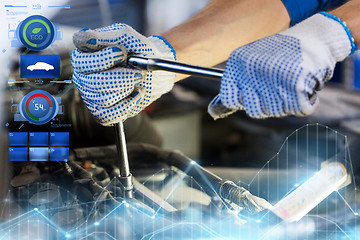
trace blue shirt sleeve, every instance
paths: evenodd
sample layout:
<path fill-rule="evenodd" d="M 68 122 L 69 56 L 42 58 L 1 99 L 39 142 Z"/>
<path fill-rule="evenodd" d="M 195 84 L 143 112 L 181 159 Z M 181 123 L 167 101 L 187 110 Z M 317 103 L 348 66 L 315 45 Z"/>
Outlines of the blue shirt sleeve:
<path fill-rule="evenodd" d="M 320 7 L 319 11 L 325 11 L 336 8 L 337 7 L 345 3 L 346 2 L 351 1 L 349 0 L 321 0 L 319 1 L 320 3 Z"/>
<path fill-rule="evenodd" d="M 291 19 L 290 25 L 292 26 L 311 16 L 316 13 L 321 11 L 325 11 L 336 7 L 348 1 L 349 0 L 282 0 L 282 1 L 286 8 L 288 12 Z"/>

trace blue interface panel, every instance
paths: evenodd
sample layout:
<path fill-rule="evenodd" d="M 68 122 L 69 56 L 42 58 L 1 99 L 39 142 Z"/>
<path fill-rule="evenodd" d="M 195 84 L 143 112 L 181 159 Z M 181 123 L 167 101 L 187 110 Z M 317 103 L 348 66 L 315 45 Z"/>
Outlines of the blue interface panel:
<path fill-rule="evenodd" d="M 9 147 L 8 151 L 9 161 L 69 161 L 69 132 L 9 132 Z"/>
<path fill-rule="evenodd" d="M 69 133 L 67 132 L 51 132 L 50 135 L 50 146 L 69 146 Z"/>
<path fill-rule="evenodd" d="M 30 132 L 29 135 L 29 145 L 32 146 L 49 146 L 49 133 L 47 132 Z"/>
<path fill-rule="evenodd" d="M 31 55 L 20 55 L 20 77 L 23 78 L 60 78 L 60 55 L 43 55 L 33 54 L 35 55 L 29 54 Z"/>
<path fill-rule="evenodd" d="M 26 147 L 9 147 L 8 155 L 9 159 L 9 161 L 27 161 L 28 159 L 28 148 Z"/>
<path fill-rule="evenodd" d="M 13 147 L 17 146 L 16 147 L 22 146 L 26 147 L 28 144 L 28 133 L 26 132 L 9 132 L 9 146 Z"/>
<path fill-rule="evenodd" d="M 50 150 L 50 161 L 68 161 L 69 159 L 69 148 L 63 147 L 51 147 Z"/>
<path fill-rule="evenodd" d="M 34 148 L 30 147 L 29 150 L 29 160 L 32 161 L 48 161 L 49 148 L 45 147 L 36 147 Z"/>

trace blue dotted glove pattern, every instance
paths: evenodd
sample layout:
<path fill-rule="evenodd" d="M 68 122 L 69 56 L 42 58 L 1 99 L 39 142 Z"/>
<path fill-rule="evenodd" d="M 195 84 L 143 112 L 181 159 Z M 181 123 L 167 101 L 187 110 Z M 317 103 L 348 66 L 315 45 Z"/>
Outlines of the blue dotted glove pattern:
<path fill-rule="evenodd" d="M 71 58 L 71 62 L 74 70 L 73 77 L 73 81 L 90 111 L 101 124 L 108 126 L 134 116 L 140 112 L 152 102 L 158 98 L 164 93 L 170 91 L 174 83 L 175 74 L 169 73 L 164 73 L 160 72 L 155 74 L 150 71 L 142 71 L 128 68 L 123 63 L 128 54 L 135 54 L 151 58 L 156 57 L 174 60 L 175 57 L 172 51 L 163 40 L 155 37 L 146 38 L 125 24 L 120 23 L 103 28 L 93 30 L 89 29 L 84 29 L 74 35 L 73 40 L 76 47 L 73 52 Z"/>
<path fill-rule="evenodd" d="M 105 48 L 109 46 L 118 45 L 124 46 L 128 52 L 137 53 L 154 53 L 151 44 L 147 43 L 146 37 L 140 34 L 133 29 L 129 26 L 125 24 L 121 23 L 116 23 L 112 25 L 102 28 L 92 30 L 88 28 L 86 28 L 74 34 L 73 39 L 75 45 L 79 49 L 84 52 L 88 52 L 97 51 L 101 49 Z"/>
<path fill-rule="evenodd" d="M 332 74 L 332 69 L 327 68 L 323 69 L 309 68 L 304 68 L 304 60 L 299 39 L 291 36 L 277 34 L 260 40 L 239 48 L 232 53 L 227 63 L 223 78 L 222 78 L 220 94 L 209 104 L 209 112 L 215 119 L 227 116 L 238 110 L 245 110 L 250 117 L 256 118 L 279 117 L 290 115 L 304 116 L 310 114 L 313 110 L 317 99 L 316 95 L 316 91 L 321 89 L 323 83 L 331 78 Z"/>

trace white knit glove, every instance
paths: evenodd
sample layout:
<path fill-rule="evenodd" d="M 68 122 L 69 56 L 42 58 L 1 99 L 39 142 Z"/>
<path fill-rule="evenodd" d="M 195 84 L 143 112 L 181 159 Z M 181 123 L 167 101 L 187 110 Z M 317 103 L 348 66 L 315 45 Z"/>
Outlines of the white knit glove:
<path fill-rule="evenodd" d="M 326 81 L 331 79 L 336 62 L 342 61 L 356 49 L 353 39 L 344 22 L 334 16 L 327 13 L 321 13 L 315 15 L 287 30 L 281 33 L 262 39 L 239 48 L 232 53 L 227 63 L 223 78 L 222 78 L 220 94 L 210 103 L 208 110 L 210 114 L 214 119 L 226 117 L 238 110 L 245 110 L 248 115 L 254 118 L 281 117 L 288 115 L 304 116 L 312 113 L 317 103 L 316 91 L 320 90 Z"/>
<path fill-rule="evenodd" d="M 106 126 L 109 126 L 134 116 L 140 112 L 147 106 L 165 93 L 169 92 L 172 88 L 174 84 L 175 74 L 162 71 L 141 71 L 129 68 L 123 65 L 119 66 L 125 59 L 127 54 L 134 54 L 149 58 L 159 58 L 171 60 L 176 60 L 175 52 L 171 45 L 164 39 L 159 36 L 144 37 L 128 25 L 119 23 L 103 28 L 92 30 L 88 29 L 84 29 L 73 35 L 73 42 L 77 48 L 73 50 L 71 63 L 74 69 L 73 77 L 73 81 L 79 90 L 82 97 L 88 108 L 100 123 Z"/>

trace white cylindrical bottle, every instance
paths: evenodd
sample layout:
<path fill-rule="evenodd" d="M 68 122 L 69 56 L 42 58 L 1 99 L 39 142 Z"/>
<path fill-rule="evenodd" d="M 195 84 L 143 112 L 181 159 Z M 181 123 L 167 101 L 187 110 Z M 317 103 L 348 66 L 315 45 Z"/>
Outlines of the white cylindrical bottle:
<path fill-rule="evenodd" d="M 323 200 L 345 183 L 347 179 L 347 172 L 343 164 L 336 162 L 331 162 L 324 166 L 323 168 L 307 181 L 287 196 L 281 200 L 275 205 L 270 210 L 285 221 L 291 222 L 300 220 L 304 216 L 309 212 Z"/>

